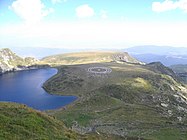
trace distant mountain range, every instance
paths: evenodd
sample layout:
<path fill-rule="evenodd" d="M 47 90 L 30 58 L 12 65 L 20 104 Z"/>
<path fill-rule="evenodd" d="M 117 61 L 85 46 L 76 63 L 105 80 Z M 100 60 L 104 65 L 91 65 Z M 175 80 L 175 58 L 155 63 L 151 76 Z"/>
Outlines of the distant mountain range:
<path fill-rule="evenodd" d="M 159 61 L 160 62 L 167 66 L 175 65 L 180 64 L 187 64 L 187 55 L 164 55 L 148 54 L 132 54 L 130 53 L 132 56 L 141 61 L 146 63 L 157 62 Z"/>
<path fill-rule="evenodd" d="M 72 49 L 74 50 L 70 49 L 56 48 L 46 48 L 36 47 L 38 48 L 30 47 L 14 47 L 10 48 L 10 49 L 20 56 L 25 57 L 34 57 L 38 59 L 40 59 L 47 56 L 58 54 L 67 53 L 81 51 L 80 49 Z"/>
<path fill-rule="evenodd" d="M 187 48 L 183 47 L 179 47 L 163 46 L 158 46 L 150 45 L 147 45 L 143 46 L 137 46 L 125 49 L 123 49 L 129 52 L 129 53 L 138 54 L 148 54 L 163 55 L 187 55 Z"/>
<path fill-rule="evenodd" d="M 180 64 L 187 64 L 187 48 L 182 47 L 178 47 L 160 46 L 153 46 L 149 45 L 151 46 L 138 46 L 130 48 L 125 49 L 122 51 L 126 51 L 134 57 L 139 60 L 144 62 L 149 63 L 158 61 L 162 63 L 167 66 L 175 65 Z"/>
<path fill-rule="evenodd" d="M 119 50 L 120 51 L 128 52 L 131 55 L 140 61 L 147 63 L 156 62 L 158 61 L 162 63 L 167 66 L 175 65 L 180 64 L 187 64 L 187 48 L 183 47 L 178 47 L 162 46 L 147 45 L 143 46 L 137 46 L 125 49 Z M 73 49 L 53 48 L 42 48 L 18 47 L 12 47 L 10 49 L 20 56 L 25 57 L 29 56 L 30 57 L 34 57 L 38 59 L 41 59 L 47 56 L 51 56 L 52 55 L 68 53 L 84 51 L 88 51 L 90 50 L 77 49 Z"/>

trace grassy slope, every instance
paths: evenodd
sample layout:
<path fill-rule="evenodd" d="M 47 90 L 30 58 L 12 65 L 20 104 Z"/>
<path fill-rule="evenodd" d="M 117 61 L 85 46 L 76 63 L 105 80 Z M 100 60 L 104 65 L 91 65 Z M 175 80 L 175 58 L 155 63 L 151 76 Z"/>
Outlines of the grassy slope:
<path fill-rule="evenodd" d="M 170 76 L 154 72 L 149 67 L 141 65 L 135 65 L 126 63 L 122 64 L 112 63 L 97 63 L 95 64 L 76 65 L 59 67 L 59 73 L 44 84 L 44 87 L 50 92 L 63 95 L 76 95 L 80 97 L 78 101 L 64 109 L 48 112 L 59 119 L 64 121 L 67 126 L 72 127 L 76 130 L 79 131 L 85 128 L 89 128 L 93 131 L 97 131 L 105 133 L 127 136 L 139 137 L 156 140 L 164 140 L 168 139 L 172 140 L 179 139 L 183 140 L 187 139 L 187 126 L 185 125 L 187 122 L 187 114 L 184 110 L 180 110 L 179 106 L 185 109 L 187 105 L 180 100 L 183 100 L 182 96 L 181 85 L 174 80 Z M 88 67 L 101 66 L 109 67 L 113 70 L 112 73 L 105 75 L 95 75 L 87 72 Z M 178 117 L 183 118 L 180 122 Z"/>
<path fill-rule="evenodd" d="M 11 103 L 0 103 L 0 139 L 28 139 L 66 139 L 69 137 L 75 138 L 78 135 L 75 133 L 73 133 L 67 129 L 63 123 L 47 115 L 40 112 L 38 112 L 26 107 L 27 106 Z"/>
<path fill-rule="evenodd" d="M 103 140 L 112 139 L 110 140 L 117 139 L 123 139 L 123 138 L 116 136 L 112 135 L 102 134 L 99 135 L 95 133 L 91 133 L 86 135 L 81 135 L 74 132 L 66 128 L 64 124 L 60 121 L 49 116 L 48 115 L 38 111 L 36 111 L 23 105 L 13 103 L 9 103 L 1 102 L 0 105 L 0 139 L 3 140 L 22 140 L 29 139 L 31 140 L 35 139 L 50 140 L 58 140 L 56 139 L 63 140 L 83 140 L 81 139 L 88 140 Z"/>
<path fill-rule="evenodd" d="M 96 63 L 107 62 L 115 61 L 124 60 L 128 62 L 135 63 L 140 63 L 136 59 L 129 56 L 128 53 L 114 52 L 104 52 L 100 51 L 96 52 L 94 51 L 92 52 L 88 52 L 72 53 L 57 55 L 47 57 L 43 59 L 43 61 L 49 63 L 57 65 L 62 65 L 62 64 L 66 65 L 79 64 Z"/>

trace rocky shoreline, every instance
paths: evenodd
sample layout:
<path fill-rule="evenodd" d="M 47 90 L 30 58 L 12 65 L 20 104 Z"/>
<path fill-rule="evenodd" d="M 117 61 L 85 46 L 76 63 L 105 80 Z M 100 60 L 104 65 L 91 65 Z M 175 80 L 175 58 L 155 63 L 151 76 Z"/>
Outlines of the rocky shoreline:
<path fill-rule="evenodd" d="M 0 70 L 0 75 L 3 74 L 11 72 L 21 71 L 28 70 L 36 69 L 47 68 L 52 67 L 50 65 L 44 64 L 42 65 L 38 65 L 24 66 L 20 66 L 10 69 L 3 69 L 3 71 L 1 67 Z"/>
<path fill-rule="evenodd" d="M 19 56 L 13 52 L 10 49 L 6 48 L 5 48 L 0 50 L 0 74 L 6 73 L 8 72 L 12 72 L 26 70 L 36 69 L 41 68 L 46 68 L 51 66 L 49 65 L 48 65 L 44 63 L 43 63 L 39 60 L 36 59 L 32 57 L 27 57 L 23 58 Z"/>

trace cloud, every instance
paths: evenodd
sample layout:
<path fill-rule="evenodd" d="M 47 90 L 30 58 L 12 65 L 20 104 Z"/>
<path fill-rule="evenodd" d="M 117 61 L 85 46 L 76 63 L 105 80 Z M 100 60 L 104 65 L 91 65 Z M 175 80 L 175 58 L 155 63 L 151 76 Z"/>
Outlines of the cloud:
<path fill-rule="evenodd" d="M 101 10 L 100 13 L 102 19 L 107 19 L 108 18 L 107 13 L 107 11 L 105 10 Z"/>
<path fill-rule="evenodd" d="M 187 0 L 180 0 L 173 2 L 175 1 L 170 0 L 166 0 L 163 2 L 153 2 L 152 5 L 152 10 L 155 12 L 163 12 L 177 9 L 181 9 L 182 10 L 186 13 L 187 13 Z"/>
<path fill-rule="evenodd" d="M 75 22 L 48 23 L 43 23 L 36 26 L 16 25 L 5 25 L 0 28 L 0 42 L 1 46 L 11 47 L 16 45 L 22 47 L 26 46 L 31 47 L 55 47 L 70 48 L 74 49 L 79 48 L 90 48 L 88 49 L 98 48 L 102 47 L 107 49 L 110 48 L 123 48 L 127 45 L 133 46 L 139 45 L 152 44 L 156 45 L 177 46 L 187 46 L 187 42 L 186 38 L 187 34 L 187 22 L 182 23 L 178 22 L 169 23 L 161 22 L 156 23 L 154 22 L 133 22 L 129 21 L 121 22 L 112 22 L 110 21 L 102 22 L 77 21 Z"/>
<path fill-rule="evenodd" d="M 40 0 L 17 0 L 12 3 L 12 4 L 9 8 L 12 10 L 20 17 L 28 23 L 30 24 L 39 22 L 40 21 L 46 16 L 55 11 L 51 8 L 46 8 L 46 7 L 42 1 Z"/>
<path fill-rule="evenodd" d="M 176 2 L 175 4 L 173 1 L 167 0 L 161 3 L 162 2 L 153 2 L 152 6 L 152 10 L 156 12 L 162 12 L 170 10 L 173 10 L 177 8 Z"/>
<path fill-rule="evenodd" d="M 85 18 L 94 16 L 95 14 L 94 9 L 89 6 L 88 4 L 83 4 L 85 5 L 82 5 L 76 8 L 76 11 L 75 9 L 77 17 L 81 18 Z"/>

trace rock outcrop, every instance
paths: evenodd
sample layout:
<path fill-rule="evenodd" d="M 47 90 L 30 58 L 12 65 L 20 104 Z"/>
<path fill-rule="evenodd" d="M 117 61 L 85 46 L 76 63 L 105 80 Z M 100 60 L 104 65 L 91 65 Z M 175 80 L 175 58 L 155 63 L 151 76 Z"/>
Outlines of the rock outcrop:
<path fill-rule="evenodd" d="M 7 48 L 5 48 L 0 50 L 0 74 L 11 71 L 15 71 L 22 70 L 30 69 L 34 67 L 36 67 L 37 68 L 40 63 L 40 61 L 34 58 L 30 57 L 23 58 L 19 56 L 13 52 L 9 49 Z"/>

